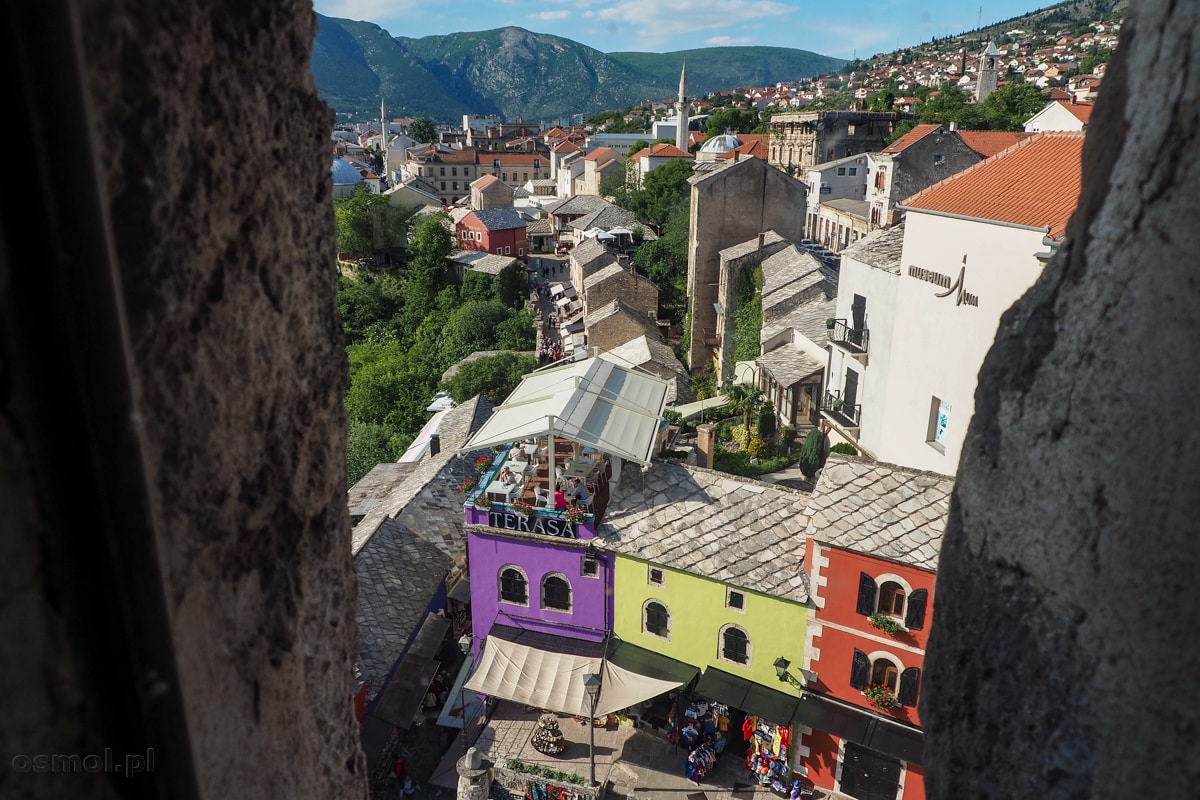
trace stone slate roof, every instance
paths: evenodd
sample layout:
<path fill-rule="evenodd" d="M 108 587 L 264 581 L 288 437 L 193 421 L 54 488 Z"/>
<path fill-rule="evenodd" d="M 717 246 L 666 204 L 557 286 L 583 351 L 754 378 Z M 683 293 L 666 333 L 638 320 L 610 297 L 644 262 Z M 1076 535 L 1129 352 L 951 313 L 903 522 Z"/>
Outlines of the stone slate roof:
<path fill-rule="evenodd" d="M 768 371 L 780 386 L 790 387 L 817 372 L 822 372 L 825 364 L 803 351 L 796 349 L 787 343 L 768 352 L 764 353 L 756 359 L 756 364 Z"/>
<path fill-rule="evenodd" d="M 758 238 L 756 237 L 747 241 L 730 246 L 719 251 L 719 255 L 723 261 L 731 261 L 760 250 Z M 776 252 L 790 242 L 774 230 L 769 230 L 763 233 L 763 248 Z"/>
<path fill-rule="evenodd" d="M 807 534 L 820 542 L 931 571 L 936 571 L 954 481 L 952 477 L 839 455 L 831 454 L 819 477 L 806 512 L 811 518 Z"/>
<path fill-rule="evenodd" d="M 612 205 L 602 198 L 594 195 L 578 194 L 554 204 L 549 204 L 544 207 L 548 213 L 558 216 L 579 216 L 589 214 Z"/>
<path fill-rule="evenodd" d="M 631 278 L 635 279 L 639 290 L 653 288 L 657 292 L 657 288 L 649 279 L 626 268 L 615 261 L 591 273 L 584 279 L 584 290 L 593 289 L 608 280 L 616 278 L 629 282 Z"/>
<path fill-rule="evenodd" d="M 357 620 L 359 639 L 359 650 L 356 668 L 359 680 L 368 682 L 368 703 L 372 700 L 417 629 L 435 593 L 453 563 L 452 559 L 435 545 L 423 540 L 405 526 L 391 519 L 384 519 L 354 560 L 359 587 Z"/>
<path fill-rule="evenodd" d="M 526 223 L 514 208 L 505 208 L 482 210 L 477 210 L 473 212 L 475 216 L 488 231 L 505 230 L 528 227 Z"/>
<path fill-rule="evenodd" d="M 571 255 L 580 268 L 581 272 L 585 279 L 592 274 L 602 268 L 617 261 L 617 257 L 607 249 L 603 243 L 596 239 L 587 239 L 573 249 Z"/>
<path fill-rule="evenodd" d="M 841 253 L 842 259 L 853 259 L 867 266 L 898 275 L 901 271 L 901 259 L 904 237 L 904 225 L 900 224 L 887 229 L 873 231 L 863 238 L 845 248 Z"/>
<path fill-rule="evenodd" d="M 351 516 L 364 516 L 403 482 L 412 470 L 414 465 L 410 463 L 382 463 L 375 466 L 348 491 L 348 505 Z"/>
<path fill-rule="evenodd" d="M 824 346 L 828 339 L 828 330 L 824 321 L 835 314 L 838 277 L 837 269 L 824 264 L 809 253 L 791 245 L 761 262 L 764 282 L 762 304 L 763 319 L 759 342 L 768 342 L 786 329 L 791 328 L 819 346 Z"/>
<path fill-rule="evenodd" d="M 462 497 L 455 490 L 464 478 L 475 477 L 468 455 L 456 460 L 453 451 L 464 445 L 471 435 L 490 416 L 493 406 L 484 398 L 476 397 L 448 411 L 439 426 L 440 453 L 415 462 L 411 473 L 395 490 L 377 504 L 352 530 L 352 554 L 357 555 L 367 543 L 385 519 L 397 519 L 426 540 L 438 546 L 449 556 L 460 562 L 464 560 L 466 537 L 463 531 Z"/>
<path fill-rule="evenodd" d="M 821 202 L 820 205 L 839 211 L 864 220 L 868 218 L 870 203 L 864 200 L 847 199 L 837 199 Z"/>
<path fill-rule="evenodd" d="M 697 467 L 673 463 L 654 463 L 644 476 L 632 471 L 623 474 L 620 484 L 613 487 L 609 507 L 597 533 L 599 545 L 625 555 L 797 603 L 804 603 L 808 600 L 807 577 L 803 570 L 806 519 L 804 510 L 810 500 L 808 494 L 796 490 Z"/>
<path fill-rule="evenodd" d="M 517 263 L 517 259 L 511 256 L 500 256 L 480 251 L 464 250 L 456 250 L 448 257 L 450 261 L 463 266 L 470 271 L 496 275 L 511 265 Z"/>
<path fill-rule="evenodd" d="M 527 236 L 534 236 L 543 235 L 548 236 L 554 233 L 551 221 L 548 219 L 537 219 L 527 222 Z"/>
<path fill-rule="evenodd" d="M 622 365 L 646 368 L 650 364 L 662 366 L 675 376 L 668 379 L 667 404 L 677 404 L 690 402 L 695 398 L 687 371 L 675 355 L 670 346 L 655 338 L 644 335 L 604 351 L 604 355 Z M 658 376 L 659 373 L 648 369 Z"/>
<path fill-rule="evenodd" d="M 599 228 L 605 231 L 620 227 L 632 230 L 637 227 L 642 227 L 647 240 L 653 238 L 653 232 L 643 227 L 633 212 L 614 206 L 610 206 L 587 214 L 570 222 L 570 228 L 587 231 L 593 228 Z"/>
<path fill-rule="evenodd" d="M 608 318 L 617 314 L 622 314 L 638 322 L 641 328 L 647 332 L 657 334 L 657 325 L 655 321 L 650 319 L 643 313 L 614 298 L 613 300 L 594 309 L 590 309 L 584 317 L 585 328 L 589 328 Z"/>

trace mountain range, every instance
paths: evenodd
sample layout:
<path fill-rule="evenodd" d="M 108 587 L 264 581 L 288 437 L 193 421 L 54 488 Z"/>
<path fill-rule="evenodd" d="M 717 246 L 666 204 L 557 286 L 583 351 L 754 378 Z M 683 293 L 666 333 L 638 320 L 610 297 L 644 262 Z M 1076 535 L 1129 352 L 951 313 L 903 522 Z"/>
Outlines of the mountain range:
<path fill-rule="evenodd" d="M 381 95 L 395 115 L 425 115 L 441 121 L 459 120 L 463 114 L 497 114 L 507 121 L 540 121 L 627 107 L 649 99 L 659 100 L 676 97 L 681 66 L 686 62 L 690 96 L 747 86 L 761 86 L 808 77 L 836 69 L 844 60 L 796 49 L 772 47 L 727 47 L 695 49 L 662 54 L 633 52 L 606 54 L 566 38 L 531 32 L 517 27 L 419 38 L 395 37 L 373 23 L 319 15 L 311 67 L 320 96 L 336 111 L 368 111 L 378 109 Z"/>

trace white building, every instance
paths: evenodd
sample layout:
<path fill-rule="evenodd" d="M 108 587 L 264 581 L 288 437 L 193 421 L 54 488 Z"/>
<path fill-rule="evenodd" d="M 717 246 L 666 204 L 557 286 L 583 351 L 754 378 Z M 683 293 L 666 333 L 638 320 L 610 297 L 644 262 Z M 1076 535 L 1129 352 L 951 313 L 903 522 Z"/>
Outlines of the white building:
<path fill-rule="evenodd" d="M 973 412 L 978 371 L 993 342 L 1001 316 L 1038 278 L 1051 247 L 1060 240 L 1078 201 L 1083 133 L 1047 133 L 1028 139 L 907 199 L 901 259 L 878 257 L 895 230 L 876 233 L 843 251 L 836 312 L 821 411 L 833 441 L 847 440 L 869 456 L 897 465 L 955 475 L 965 433 Z"/>
<path fill-rule="evenodd" d="M 1024 131 L 1034 133 L 1048 131 L 1082 131 L 1086 129 L 1093 108 L 1092 104 L 1071 102 L 1057 100 L 1049 103 L 1040 111 L 1027 120 L 1024 126 Z"/>
<path fill-rule="evenodd" d="M 808 205 L 806 211 L 805 231 L 808 238 L 816 239 L 819 226 L 820 204 L 826 201 L 840 199 L 865 200 L 867 190 L 868 154 L 864 153 L 819 164 L 805 170 L 805 180 L 808 186 Z"/>

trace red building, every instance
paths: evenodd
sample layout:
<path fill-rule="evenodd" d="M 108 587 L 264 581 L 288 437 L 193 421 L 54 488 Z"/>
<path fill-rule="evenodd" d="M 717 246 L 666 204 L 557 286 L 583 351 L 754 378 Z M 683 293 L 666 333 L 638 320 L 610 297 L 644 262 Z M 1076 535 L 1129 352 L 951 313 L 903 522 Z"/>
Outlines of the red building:
<path fill-rule="evenodd" d="M 924 800 L 923 738 L 917 709 L 926 643 L 932 617 L 937 560 L 954 480 L 949 477 L 831 454 L 813 493 L 805 562 L 813 590 L 804 664 L 807 689 L 796 717 L 798 728 L 797 762 L 808 780 L 822 788 L 836 790 L 862 800 Z"/>
<path fill-rule="evenodd" d="M 513 207 L 487 210 L 474 210 L 465 215 L 455 226 L 455 238 L 459 248 L 524 258 L 527 251 L 527 224 Z"/>

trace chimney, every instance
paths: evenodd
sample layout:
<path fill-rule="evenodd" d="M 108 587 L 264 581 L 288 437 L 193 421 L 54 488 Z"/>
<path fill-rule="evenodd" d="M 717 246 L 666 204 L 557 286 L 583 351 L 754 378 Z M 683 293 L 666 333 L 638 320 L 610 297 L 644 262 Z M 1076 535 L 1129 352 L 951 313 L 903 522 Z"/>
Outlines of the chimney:
<path fill-rule="evenodd" d="M 956 121 L 951 121 L 949 124 L 949 132 L 956 132 L 958 129 L 958 125 Z"/>
<path fill-rule="evenodd" d="M 429 455 L 431 457 L 437 456 L 440 452 L 440 434 L 434 433 L 430 435 L 428 447 Z"/>
<path fill-rule="evenodd" d="M 758 249 L 763 249 L 765 245 L 765 232 L 760 232 L 758 235 Z"/>
<path fill-rule="evenodd" d="M 697 426 L 697 449 L 699 453 L 698 463 L 703 466 L 709 469 L 713 468 L 715 449 L 715 424 L 707 423 Z"/>

